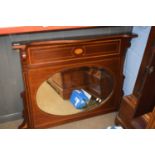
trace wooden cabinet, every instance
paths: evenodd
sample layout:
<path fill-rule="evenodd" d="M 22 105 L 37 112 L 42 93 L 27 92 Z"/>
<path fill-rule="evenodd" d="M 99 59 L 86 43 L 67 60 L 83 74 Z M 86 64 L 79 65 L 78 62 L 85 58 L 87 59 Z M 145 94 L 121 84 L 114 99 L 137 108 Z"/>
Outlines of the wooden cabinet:
<path fill-rule="evenodd" d="M 14 49 L 19 49 L 22 67 L 23 78 L 24 80 L 25 89 L 22 95 L 24 99 L 24 121 L 20 128 L 45 128 L 89 117 L 114 111 L 118 109 L 121 100 L 122 94 L 123 73 L 122 73 L 125 54 L 127 49 L 130 45 L 130 40 L 137 35 L 128 34 L 123 35 L 115 35 L 98 37 L 96 36 L 89 38 L 84 38 L 68 40 L 58 40 L 44 41 L 24 43 L 19 45 L 14 45 Z M 38 90 L 44 81 L 49 81 L 49 79 L 56 84 L 55 89 L 59 87 L 60 97 L 59 95 L 61 101 L 63 98 L 63 94 L 67 94 L 68 99 L 71 93 L 65 92 L 68 90 L 71 92 L 71 90 L 79 88 L 86 88 L 86 83 L 89 84 L 88 91 L 95 90 L 96 92 L 100 90 L 99 94 L 102 99 L 102 103 L 100 105 L 87 109 L 83 109 L 79 112 L 67 115 L 58 115 L 46 112 L 39 107 L 36 98 L 38 94 Z M 80 69 L 88 68 L 85 72 Z M 92 68 L 98 69 L 95 73 Z M 65 90 L 65 85 L 67 85 L 67 89 Z M 93 84 L 96 84 L 96 90 L 95 87 Z M 56 95 L 54 96 L 58 95 L 58 90 Z M 102 97 L 104 93 L 105 97 Z"/>
<path fill-rule="evenodd" d="M 119 112 L 116 119 L 116 124 L 120 124 L 125 128 L 155 128 L 155 110 L 153 110 L 155 106 L 155 56 L 155 27 L 152 27 L 150 33 L 144 55 L 139 72 L 135 86 L 132 94 L 128 96 L 124 96 L 121 105 Z"/>

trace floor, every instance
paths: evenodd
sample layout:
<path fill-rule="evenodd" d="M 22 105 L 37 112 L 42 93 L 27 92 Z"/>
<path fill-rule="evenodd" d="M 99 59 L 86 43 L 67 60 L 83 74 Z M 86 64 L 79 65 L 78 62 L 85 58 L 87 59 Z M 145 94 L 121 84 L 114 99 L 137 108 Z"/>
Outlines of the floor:
<path fill-rule="evenodd" d="M 38 107 L 43 111 L 50 114 L 59 115 L 66 115 L 75 114 L 81 112 L 83 111 L 75 108 L 74 107 L 69 101 L 70 100 L 65 100 L 59 95 L 58 94 L 47 82 L 44 82 L 39 88 L 37 92 L 36 98 Z"/>
<path fill-rule="evenodd" d="M 45 81 L 45 82 L 42 83 L 37 92 L 36 97 L 37 104 L 40 109 L 45 112 L 51 114 L 63 116 L 64 115 L 69 115 L 79 113 L 85 110 L 86 109 L 77 109 L 70 103 L 69 99 L 64 99 Z M 97 106 L 91 107 L 88 108 L 90 109 L 94 108 Z M 99 105 L 106 103 L 104 102 Z"/>
<path fill-rule="evenodd" d="M 97 116 L 82 120 L 73 122 L 51 128 L 52 129 L 105 129 L 109 126 L 113 125 L 114 124 L 115 116 L 116 118 L 116 113 L 114 112 L 112 113 L 105 114 L 103 115 Z M 8 122 L 0 124 L 0 129 L 17 129 L 20 124 L 21 124 L 22 120 L 15 120 L 17 121 Z"/>

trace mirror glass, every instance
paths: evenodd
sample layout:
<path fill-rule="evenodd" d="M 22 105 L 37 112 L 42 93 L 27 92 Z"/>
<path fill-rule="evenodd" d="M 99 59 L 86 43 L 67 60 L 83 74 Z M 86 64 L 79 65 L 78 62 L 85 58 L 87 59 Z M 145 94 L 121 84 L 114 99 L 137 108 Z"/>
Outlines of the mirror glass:
<path fill-rule="evenodd" d="M 38 107 L 43 111 L 50 114 L 57 115 L 69 115 L 93 109 L 105 103 L 105 100 L 112 94 L 113 86 L 113 79 L 111 75 L 105 69 L 96 67 L 77 67 L 79 68 L 75 68 L 64 70 L 60 72 L 54 74 L 48 79 L 41 84 L 37 92 L 36 98 Z"/>

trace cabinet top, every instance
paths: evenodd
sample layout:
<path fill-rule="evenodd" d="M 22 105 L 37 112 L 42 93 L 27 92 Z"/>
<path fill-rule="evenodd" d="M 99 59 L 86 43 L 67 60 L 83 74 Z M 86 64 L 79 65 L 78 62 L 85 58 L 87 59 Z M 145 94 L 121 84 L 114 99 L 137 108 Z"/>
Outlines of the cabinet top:
<path fill-rule="evenodd" d="M 94 26 L 20 26 L 18 27 L 10 27 L 0 28 L 0 35 L 7 35 L 14 34 L 29 33 L 37 32 L 50 31 L 62 30 L 73 29 L 78 29 L 87 28 L 91 28 Z"/>
<path fill-rule="evenodd" d="M 108 40 L 129 39 L 129 40 L 138 36 L 137 34 L 120 34 L 118 35 L 113 35 L 97 36 L 81 37 L 74 39 L 53 40 L 49 40 L 33 41 L 28 42 L 14 43 L 12 45 L 13 49 L 24 49 L 28 46 L 42 46 L 47 45 L 45 46 L 52 45 L 68 44 L 81 43 L 88 43 L 96 41 Z"/>

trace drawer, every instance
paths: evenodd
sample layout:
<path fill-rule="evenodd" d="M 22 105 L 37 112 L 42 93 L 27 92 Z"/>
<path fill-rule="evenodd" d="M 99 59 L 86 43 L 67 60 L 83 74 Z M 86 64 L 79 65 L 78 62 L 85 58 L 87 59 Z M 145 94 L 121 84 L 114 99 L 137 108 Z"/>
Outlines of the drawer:
<path fill-rule="evenodd" d="M 119 51 L 120 41 L 118 40 L 114 40 L 116 41 L 97 41 L 84 43 L 80 42 L 76 43 L 68 43 L 63 44 L 63 43 L 56 45 L 57 44 L 51 45 L 42 45 L 38 47 L 33 46 L 29 47 L 27 51 L 28 53 L 28 63 L 31 64 L 40 64 L 45 63 L 60 62 L 72 60 L 86 59 L 89 58 L 105 56 L 106 55 L 119 54 L 120 50 Z"/>

